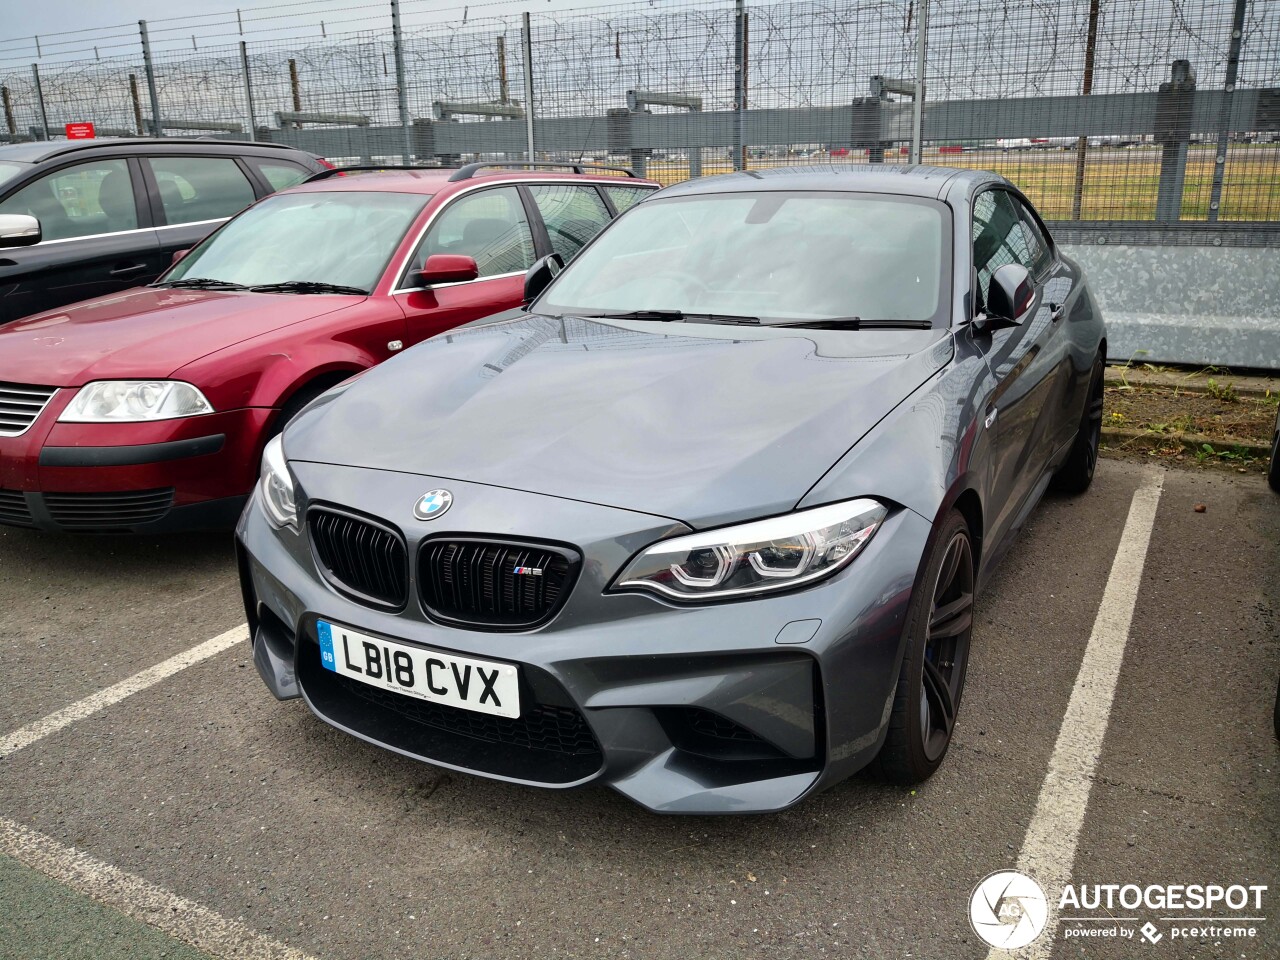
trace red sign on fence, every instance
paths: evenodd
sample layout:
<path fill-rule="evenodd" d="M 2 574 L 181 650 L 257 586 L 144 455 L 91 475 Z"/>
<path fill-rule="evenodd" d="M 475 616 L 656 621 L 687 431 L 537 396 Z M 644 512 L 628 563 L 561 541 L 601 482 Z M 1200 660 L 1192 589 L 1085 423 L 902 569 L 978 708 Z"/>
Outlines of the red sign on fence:
<path fill-rule="evenodd" d="M 78 123 L 69 123 L 65 125 L 66 134 L 67 138 L 72 140 L 85 139 L 91 139 L 95 138 L 95 130 L 93 122 L 80 122 Z"/>

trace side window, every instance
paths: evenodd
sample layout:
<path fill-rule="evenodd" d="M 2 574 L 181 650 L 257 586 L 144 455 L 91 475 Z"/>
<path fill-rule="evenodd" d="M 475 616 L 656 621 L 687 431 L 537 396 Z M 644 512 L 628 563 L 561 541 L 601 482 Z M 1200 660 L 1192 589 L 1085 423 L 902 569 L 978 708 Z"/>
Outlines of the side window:
<path fill-rule="evenodd" d="M 647 196 L 656 191 L 652 188 L 621 186 L 604 186 L 619 215 Z"/>
<path fill-rule="evenodd" d="M 986 190 L 975 199 L 973 209 L 973 259 L 982 301 L 979 307 L 985 305 L 991 277 L 995 270 L 1006 263 L 1017 262 L 1034 272 L 1034 262 L 1030 239 L 1016 202 L 1005 190 Z"/>
<path fill-rule="evenodd" d="M 1053 254 L 1051 246 L 1037 221 L 1025 204 L 1017 203 L 1033 261 L 1033 265 L 1030 269 L 1033 275 L 1038 277 L 1044 274 L 1053 264 Z"/>
<path fill-rule="evenodd" d="M 251 185 L 233 158 L 193 157 L 154 157 L 147 160 L 155 177 L 168 225 L 228 218 L 252 203 L 256 199 Z"/>
<path fill-rule="evenodd" d="M 411 262 L 411 269 L 420 270 L 429 256 L 435 254 L 454 254 L 470 256 L 476 260 L 480 278 L 528 270 L 534 259 L 534 246 L 529 225 L 519 193 L 515 187 L 503 187 L 465 195 L 445 208 L 436 218 Z"/>
<path fill-rule="evenodd" d="M 0 213 L 30 215 L 40 219 L 44 240 L 57 240 L 136 229 L 138 225 L 137 210 L 127 160 L 113 159 L 77 164 L 43 177 L 17 191 L 0 203 Z"/>
<path fill-rule="evenodd" d="M 610 221 L 608 210 L 594 187 L 562 184 L 542 184 L 528 186 L 547 230 L 552 249 L 567 262 L 601 229 Z"/>
<path fill-rule="evenodd" d="M 311 175 L 310 171 L 298 165 L 284 162 L 261 160 L 254 160 L 253 162 L 274 191 L 282 190 L 297 184 Z"/>

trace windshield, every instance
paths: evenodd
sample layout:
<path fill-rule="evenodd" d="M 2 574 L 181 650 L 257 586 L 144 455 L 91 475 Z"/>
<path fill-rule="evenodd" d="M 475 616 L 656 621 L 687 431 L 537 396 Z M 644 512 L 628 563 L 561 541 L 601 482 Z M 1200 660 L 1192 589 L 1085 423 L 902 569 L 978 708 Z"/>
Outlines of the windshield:
<path fill-rule="evenodd" d="M 163 278 L 162 282 L 208 280 L 243 286 L 312 283 L 372 291 L 396 248 L 429 197 L 421 194 L 352 191 L 285 194 L 267 198 L 225 225 L 186 256 Z"/>
<path fill-rule="evenodd" d="M 4 161 L 0 161 L 0 185 L 17 176 L 25 170 L 30 168 L 29 165 Z"/>
<path fill-rule="evenodd" d="M 915 198 L 843 193 L 763 192 L 707 195 L 646 201 L 627 212 L 576 257 L 537 303 L 538 313 L 588 315 L 675 310 L 684 315 L 758 318 L 763 322 L 831 320 L 854 317 L 865 320 L 935 322 L 944 301 L 944 209 L 940 203 Z"/>

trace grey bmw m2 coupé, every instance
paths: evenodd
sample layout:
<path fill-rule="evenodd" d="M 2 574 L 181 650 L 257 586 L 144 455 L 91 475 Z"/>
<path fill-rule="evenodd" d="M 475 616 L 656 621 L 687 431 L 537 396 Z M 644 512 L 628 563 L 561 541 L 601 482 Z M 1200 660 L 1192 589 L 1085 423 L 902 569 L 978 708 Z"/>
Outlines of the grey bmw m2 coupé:
<path fill-rule="evenodd" d="M 1091 484 L 1099 442 L 1106 332 L 1080 267 L 1060 252 L 1026 198 L 1005 179 L 979 171 L 878 166 L 755 171 L 687 182 L 653 194 L 616 219 L 561 271 L 550 257 L 529 271 L 526 308 L 435 337 L 319 397 L 265 450 L 262 479 L 238 526 L 239 556 L 257 667 L 277 698 L 303 697 L 319 718 L 360 738 L 432 764 L 513 782 L 559 788 L 602 782 L 655 812 L 744 813 L 780 810 L 870 764 L 895 782 L 919 783 L 939 768 L 953 735 L 973 637 L 973 604 L 1018 530 L 1048 486 L 1079 494 Z"/>

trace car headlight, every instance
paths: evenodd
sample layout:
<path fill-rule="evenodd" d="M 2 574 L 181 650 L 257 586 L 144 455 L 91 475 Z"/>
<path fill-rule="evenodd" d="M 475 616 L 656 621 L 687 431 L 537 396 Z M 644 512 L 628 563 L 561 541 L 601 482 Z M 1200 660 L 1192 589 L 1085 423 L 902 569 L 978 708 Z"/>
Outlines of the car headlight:
<path fill-rule="evenodd" d="M 84 385 L 57 419 L 64 422 L 132 422 L 173 419 L 212 413 L 214 409 L 198 388 L 188 383 L 177 381 L 99 381 Z"/>
<path fill-rule="evenodd" d="M 288 526 L 297 529 L 297 508 L 293 482 L 284 457 L 281 436 L 277 435 L 265 447 L 262 460 L 260 485 L 262 508 L 272 523 L 278 527 Z"/>
<path fill-rule="evenodd" d="M 643 589 L 677 600 L 693 601 L 721 599 L 787 589 L 825 577 L 845 566 L 865 547 L 888 513 L 888 507 L 873 499 L 862 498 L 736 526 L 687 535 L 655 543 L 636 556 L 616 579 L 611 589 Z"/>

